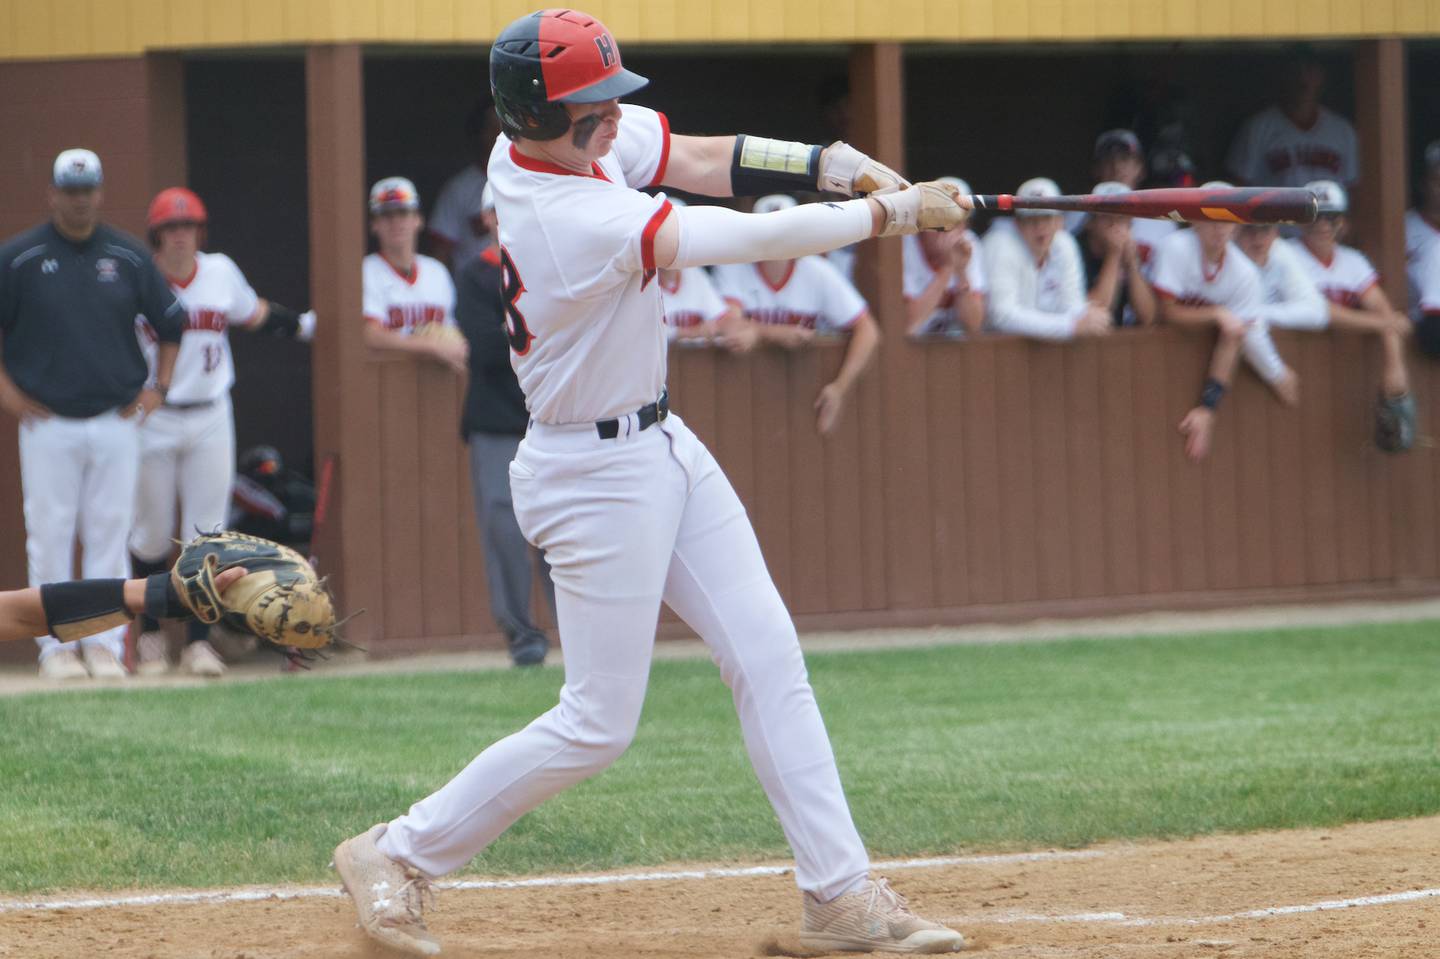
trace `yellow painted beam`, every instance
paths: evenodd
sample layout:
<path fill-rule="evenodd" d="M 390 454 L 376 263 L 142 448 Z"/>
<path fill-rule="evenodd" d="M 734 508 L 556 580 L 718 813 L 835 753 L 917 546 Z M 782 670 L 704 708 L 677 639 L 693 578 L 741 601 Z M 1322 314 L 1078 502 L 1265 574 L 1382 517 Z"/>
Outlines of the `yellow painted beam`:
<path fill-rule="evenodd" d="M 1440 33 L 1440 0 L 589 0 L 585 8 L 605 21 L 621 39 L 631 43 L 727 43 L 919 41 L 940 42 L 1141 40 L 1335 38 L 1390 36 L 1433 37 Z M 0 0 L 0 60 L 138 55 L 146 51 L 336 43 L 487 43 L 510 20 L 540 7 L 534 0 L 43 0 Z"/>

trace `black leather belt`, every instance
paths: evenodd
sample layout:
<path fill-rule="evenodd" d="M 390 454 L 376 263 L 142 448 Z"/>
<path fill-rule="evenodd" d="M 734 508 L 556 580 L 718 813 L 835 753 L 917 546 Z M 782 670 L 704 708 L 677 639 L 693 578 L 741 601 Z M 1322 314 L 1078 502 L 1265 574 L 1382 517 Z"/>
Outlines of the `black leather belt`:
<path fill-rule="evenodd" d="M 180 411 L 188 411 L 207 408 L 213 406 L 218 401 L 215 399 L 188 403 L 173 403 L 167 401 L 161 404 L 165 408 Z"/>
<path fill-rule="evenodd" d="M 669 413 L 668 390 L 664 390 L 657 401 L 640 408 L 635 414 L 639 422 L 639 430 L 642 431 L 658 422 L 665 420 Z M 598 435 L 603 439 L 614 439 L 618 437 L 620 428 L 620 420 L 613 418 L 595 422 Z"/>

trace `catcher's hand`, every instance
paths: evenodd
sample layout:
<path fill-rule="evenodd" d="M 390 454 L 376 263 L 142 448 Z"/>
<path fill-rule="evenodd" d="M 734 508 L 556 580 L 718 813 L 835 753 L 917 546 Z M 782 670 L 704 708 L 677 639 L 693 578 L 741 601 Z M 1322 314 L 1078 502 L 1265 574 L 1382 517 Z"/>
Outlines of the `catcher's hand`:
<path fill-rule="evenodd" d="M 233 532 L 203 534 L 185 544 L 170 576 L 179 599 L 203 624 L 223 623 L 283 647 L 314 649 L 329 645 L 335 638 L 336 619 L 331 596 L 306 559 L 292 549 L 265 539 Z M 223 590 L 216 582 L 218 574 L 238 567 L 246 573 Z"/>
<path fill-rule="evenodd" d="M 871 158 L 843 141 L 836 141 L 822 151 L 819 166 L 818 186 L 820 190 L 853 196 L 892 191 L 909 186 L 909 181 L 887 166 Z"/>

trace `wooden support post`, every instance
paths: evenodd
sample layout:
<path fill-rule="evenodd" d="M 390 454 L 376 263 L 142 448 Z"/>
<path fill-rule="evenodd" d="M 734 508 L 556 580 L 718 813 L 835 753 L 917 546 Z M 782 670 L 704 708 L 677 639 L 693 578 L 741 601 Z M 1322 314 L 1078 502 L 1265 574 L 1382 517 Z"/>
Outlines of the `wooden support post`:
<path fill-rule="evenodd" d="M 362 311 L 361 264 L 366 248 L 362 50 L 356 43 L 307 48 L 306 73 L 311 300 L 319 318 L 312 354 L 315 462 L 318 483 L 323 479 L 326 462 L 333 457 L 335 464 L 327 517 L 315 545 L 321 574 L 330 576 L 343 614 L 365 606 L 369 612 L 347 627 L 347 637 L 363 647 L 381 636 L 384 596 L 377 517 L 379 498 L 378 464 L 379 402 L 373 383 L 367 382 L 366 355 L 359 328 Z"/>
<path fill-rule="evenodd" d="M 1406 118 L 1407 92 L 1404 43 L 1398 38 L 1365 40 L 1357 43 L 1355 59 L 1355 89 L 1357 129 L 1361 162 L 1360 206 L 1354 211 L 1356 235 L 1381 274 L 1385 292 L 1395 306 L 1403 309 L 1407 299 L 1404 216 L 1409 194 L 1408 150 Z"/>
<path fill-rule="evenodd" d="M 892 608 L 922 608 L 934 605 L 933 549 L 934 529 L 926 510 L 913 507 L 928 500 L 928 461 L 923 411 L 926 405 L 925 350 L 907 340 L 901 240 L 889 239 L 866 242 L 860 247 L 855 273 L 857 284 L 873 309 L 884 335 L 878 367 L 870 376 L 875 388 L 863 396 L 861 414 L 865 435 L 874 438 L 880 466 L 866 486 L 867 496 L 879 495 L 882 507 L 875 519 L 878 529 L 866 541 L 883 543 L 884 566 L 866 574 L 884 583 L 883 605 Z M 904 50 L 899 43 L 876 43 L 854 46 L 851 57 L 851 135 L 857 147 L 903 173 L 905 167 L 904 88 Z"/>
<path fill-rule="evenodd" d="M 188 166 L 186 148 L 187 134 L 184 65 L 180 56 L 172 54 L 146 54 L 145 68 L 148 151 L 148 192 L 151 196 L 168 187 L 188 185 Z"/>

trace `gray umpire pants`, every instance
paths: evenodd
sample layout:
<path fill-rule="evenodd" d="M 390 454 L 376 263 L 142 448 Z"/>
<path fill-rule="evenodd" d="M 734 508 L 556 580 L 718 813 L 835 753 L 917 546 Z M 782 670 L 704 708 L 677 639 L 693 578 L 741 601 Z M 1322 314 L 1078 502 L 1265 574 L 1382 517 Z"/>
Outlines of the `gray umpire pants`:
<path fill-rule="evenodd" d="M 467 436 L 474 503 L 485 556 L 485 563 L 492 616 L 513 645 L 543 632 L 531 619 L 531 589 L 534 566 L 531 547 L 521 532 L 515 518 L 510 488 L 509 467 L 522 437 L 517 435 L 474 432 Z M 553 615 L 555 600 L 549 565 L 537 551 L 535 558 L 539 563 L 541 586 Z"/>

